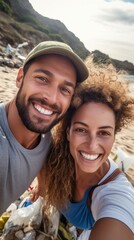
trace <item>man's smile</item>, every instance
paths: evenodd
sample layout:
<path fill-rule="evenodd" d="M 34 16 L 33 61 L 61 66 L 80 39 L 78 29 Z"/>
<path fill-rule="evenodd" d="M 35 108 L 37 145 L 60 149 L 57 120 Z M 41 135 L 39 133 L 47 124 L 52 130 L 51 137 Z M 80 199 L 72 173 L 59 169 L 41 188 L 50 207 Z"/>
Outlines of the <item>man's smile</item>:
<path fill-rule="evenodd" d="M 45 108 L 40 106 L 41 105 L 34 104 L 35 109 L 42 114 L 47 115 L 52 115 L 54 112 Z"/>

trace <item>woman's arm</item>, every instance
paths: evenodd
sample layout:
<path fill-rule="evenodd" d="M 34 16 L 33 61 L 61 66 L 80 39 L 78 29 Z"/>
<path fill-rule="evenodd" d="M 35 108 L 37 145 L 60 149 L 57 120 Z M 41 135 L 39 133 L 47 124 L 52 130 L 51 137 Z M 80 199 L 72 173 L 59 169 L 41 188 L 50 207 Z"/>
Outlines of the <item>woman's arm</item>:
<path fill-rule="evenodd" d="M 122 222 L 113 218 L 101 218 L 103 219 L 99 219 L 95 224 L 92 230 L 90 235 L 89 240 L 134 240 L 134 235 L 132 231 Z"/>
<path fill-rule="evenodd" d="M 128 240 L 134 240 L 134 189 L 130 183 L 124 175 L 125 174 L 120 174 L 115 180 L 96 188 L 93 193 L 92 197 L 92 201 L 91 210 L 96 223 L 95 223 L 93 228 L 89 239 L 92 240 Z"/>

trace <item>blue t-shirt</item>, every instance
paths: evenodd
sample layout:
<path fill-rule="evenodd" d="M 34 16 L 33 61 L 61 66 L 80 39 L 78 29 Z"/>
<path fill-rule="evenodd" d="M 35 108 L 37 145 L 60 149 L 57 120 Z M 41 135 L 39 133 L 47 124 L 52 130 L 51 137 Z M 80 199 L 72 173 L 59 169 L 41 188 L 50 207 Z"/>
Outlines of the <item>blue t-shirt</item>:
<path fill-rule="evenodd" d="M 105 175 L 98 184 L 94 191 L 92 195 L 92 213 L 90 207 L 87 201 L 90 199 L 92 189 L 90 188 L 86 191 L 84 197 L 80 202 L 76 203 L 69 203 L 70 208 L 64 209 L 61 211 L 67 220 L 71 223 L 76 227 L 80 229 L 89 230 L 89 233 L 93 226 L 99 219 L 106 218 L 113 218 L 118 220 L 122 222 L 131 229 L 134 234 L 134 189 L 132 185 L 128 180 L 124 174 L 119 174 L 118 178 L 116 173 L 113 177 L 111 182 L 111 176 L 118 168 L 117 164 L 111 159 L 109 159 L 110 167 L 109 171 Z M 109 177 L 110 181 L 108 182 Z M 85 239 L 84 237 L 81 239 Z M 89 235 L 88 238 L 89 240 Z"/>
<path fill-rule="evenodd" d="M 80 229 L 86 230 L 87 228 L 88 230 L 92 229 L 93 225 L 94 225 L 95 221 L 92 215 L 92 213 L 88 205 L 88 200 L 91 189 L 95 187 L 93 186 L 86 190 L 86 191 L 82 200 L 78 202 L 69 202 L 67 208 L 62 209 L 61 212 L 71 224 Z"/>

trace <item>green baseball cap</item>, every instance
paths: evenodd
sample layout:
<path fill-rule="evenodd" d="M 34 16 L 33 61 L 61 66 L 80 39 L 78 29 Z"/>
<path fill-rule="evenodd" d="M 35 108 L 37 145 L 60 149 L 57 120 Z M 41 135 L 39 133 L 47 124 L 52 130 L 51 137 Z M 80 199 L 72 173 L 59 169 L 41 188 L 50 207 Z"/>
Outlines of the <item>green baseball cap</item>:
<path fill-rule="evenodd" d="M 35 58 L 43 55 L 54 54 L 61 55 L 66 57 L 72 61 L 77 71 L 78 75 L 78 82 L 82 82 L 83 81 L 89 76 L 89 72 L 88 69 L 85 64 L 83 60 L 74 52 L 70 46 L 62 42 L 54 41 L 45 41 L 40 43 L 31 50 L 27 56 L 24 62 L 23 67 L 31 60 Z"/>

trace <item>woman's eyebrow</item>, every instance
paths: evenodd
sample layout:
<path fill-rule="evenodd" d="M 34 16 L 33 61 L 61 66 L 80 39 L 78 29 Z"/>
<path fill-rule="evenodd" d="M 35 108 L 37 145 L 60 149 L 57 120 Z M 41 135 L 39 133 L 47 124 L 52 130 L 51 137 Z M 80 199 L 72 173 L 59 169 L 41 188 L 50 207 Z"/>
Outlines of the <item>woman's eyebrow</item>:
<path fill-rule="evenodd" d="M 100 129 L 104 129 L 108 128 L 115 129 L 113 127 L 108 125 L 109 126 L 102 126 L 98 128 Z"/>
<path fill-rule="evenodd" d="M 88 126 L 86 123 L 78 121 L 76 121 L 72 123 L 74 124 L 73 125 L 78 124 L 85 125 L 83 126 Z"/>
<path fill-rule="evenodd" d="M 88 125 L 86 123 L 79 121 L 75 121 L 73 124 L 73 125 L 78 124 L 80 124 L 87 127 Z M 115 128 L 109 125 L 105 125 L 107 126 L 102 126 L 98 128 L 101 129 L 105 129 L 109 128 L 113 129 Z"/>

